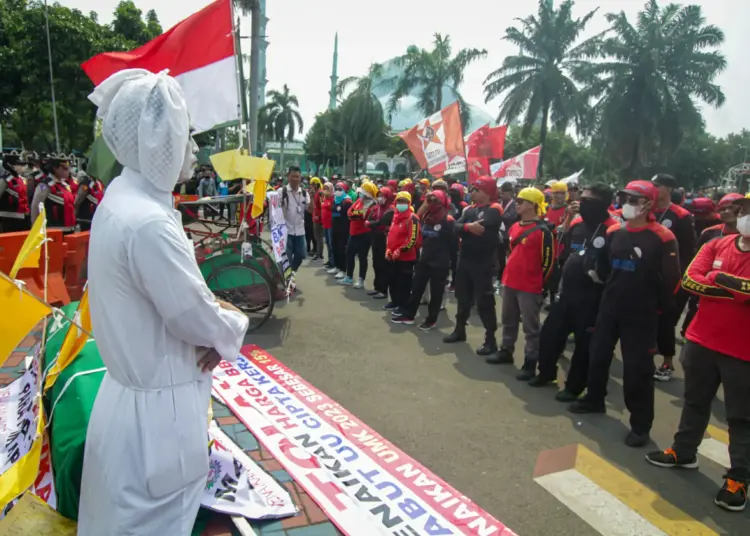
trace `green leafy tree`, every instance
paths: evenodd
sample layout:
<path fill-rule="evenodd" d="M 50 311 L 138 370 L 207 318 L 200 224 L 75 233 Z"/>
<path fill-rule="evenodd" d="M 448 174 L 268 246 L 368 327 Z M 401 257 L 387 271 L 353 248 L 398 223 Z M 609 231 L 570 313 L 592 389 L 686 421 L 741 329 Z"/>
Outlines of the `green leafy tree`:
<path fill-rule="evenodd" d="M 387 106 L 387 112 L 392 115 L 398 108 L 400 100 L 416 91 L 418 109 L 428 117 L 444 107 L 443 101 L 446 93 L 460 103 L 462 125 L 466 128 L 469 124 L 471 115 L 470 108 L 461 95 L 459 90 L 464 80 L 464 72 L 469 65 L 478 59 L 486 57 L 488 51 L 474 48 L 461 49 L 454 56 L 450 36 L 435 33 L 433 43 L 433 48 L 429 50 L 411 46 L 404 55 L 395 60 L 396 65 L 402 68 L 402 73 L 395 82 L 395 90 L 391 93 Z"/>
<path fill-rule="evenodd" d="M 158 18 L 156 11 L 152 9 L 147 12 L 146 17 L 146 32 L 149 40 L 150 40 L 162 34 L 163 30 Z"/>
<path fill-rule="evenodd" d="M 112 24 L 113 31 L 128 40 L 138 45 L 142 45 L 151 39 L 147 26 L 142 17 L 142 12 L 135 4 L 132 0 L 122 0 L 116 7 Z"/>
<path fill-rule="evenodd" d="M 566 0 L 556 9 L 548 1 L 540 0 L 537 13 L 519 20 L 519 27 L 507 27 L 504 39 L 520 48 L 518 54 L 505 57 L 502 67 L 489 74 L 484 84 L 485 102 L 504 94 L 498 117 L 498 122 L 513 122 L 523 115 L 523 129 L 526 134 L 537 123 L 540 127 L 539 141 L 542 146 L 539 163 L 538 176 L 542 178 L 546 149 L 546 141 L 549 122 L 557 130 L 564 131 L 572 121 L 580 133 L 585 133 L 590 117 L 588 102 L 590 96 L 575 83 L 591 82 L 589 59 L 597 54 L 600 35 L 579 42 L 579 37 L 597 10 L 591 11 L 581 18 L 572 18 L 573 0 Z"/>
<path fill-rule="evenodd" d="M 706 24 L 701 8 L 696 5 L 669 4 L 661 8 L 656 0 L 649 0 L 638 14 L 635 24 L 631 23 L 623 12 L 606 15 L 614 34 L 604 40 L 600 50 L 605 60 L 592 66 L 588 72 L 601 78 L 594 90 L 600 97 L 596 107 L 599 120 L 599 137 L 604 150 L 629 176 L 634 176 L 641 170 L 661 164 L 676 150 L 684 133 L 702 129 L 703 122 L 697 100 L 719 108 L 726 98 L 714 78 L 727 67 L 725 57 L 716 49 L 724 42 L 724 34 L 718 27 Z"/>
<path fill-rule="evenodd" d="M 341 126 L 341 113 L 340 108 L 332 110 L 328 110 L 317 115 L 313 124 L 307 133 L 305 138 L 304 145 L 305 153 L 309 159 L 319 162 L 323 165 L 329 163 L 334 166 L 341 165 L 344 146 L 344 135 Z"/>
<path fill-rule="evenodd" d="M 284 169 L 284 150 L 286 141 L 294 141 L 295 132 L 302 133 L 303 127 L 303 121 L 298 111 L 299 103 L 297 97 L 290 93 L 289 87 L 285 84 L 282 91 L 272 90 L 267 93 L 268 102 L 263 108 L 267 117 L 266 123 L 271 134 L 274 140 L 280 143 L 280 162 L 279 169 Z"/>

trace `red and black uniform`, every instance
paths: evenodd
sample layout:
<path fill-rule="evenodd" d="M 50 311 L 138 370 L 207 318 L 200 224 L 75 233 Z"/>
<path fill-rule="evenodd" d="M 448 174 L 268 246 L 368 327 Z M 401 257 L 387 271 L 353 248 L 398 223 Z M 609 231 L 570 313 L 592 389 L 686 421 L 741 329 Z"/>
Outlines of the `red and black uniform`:
<path fill-rule="evenodd" d="M 456 224 L 457 232 L 461 240 L 455 279 L 455 295 L 457 300 L 456 329 L 459 333 L 463 333 L 471 311 L 472 304 L 475 304 L 486 333 L 485 337 L 489 340 L 494 341 L 497 324 L 494 293 L 492 287 L 499 241 L 499 235 L 503 212 L 501 204 L 493 203 L 489 205 L 471 205 L 465 209 Z M 485 231 L 482 235 L 475 235 L 465 230 L 465 225 L 482 220 Z"/>
<path fill-rule="evenodd" d="M 387 255 L 390 251 L 392 257 L 391 278 L 389 282 L 389 290 L 392 304 L 403 310 L 408 306 L 413 277 L 414 266 L 417 258 L 417 251 L 420 245 L 421 235 L 419 219 L 411 209 L 404 212 L 394 212 L 391 225 L 389 229 L 386 242 Z"/>
<path fill-rule="evenodd" d="M 92 219 L 97 208 L 103 199 L 104 191 L 104 185 L 100 180 L 90 177 L 81 180 L 79 184 L 78 193 L 84 196 L 78 207 L 76 216 L 82 231 L 90 230 Z"/>
<path fill-rule="evenodd" d="M 565 218 L 567 207 L 566 203 L 561 205 L 553 205 L 547 208 L 545 217 L 545 221 L 550 225 L 551 230 L 557 235 L 557 228 L 562 225 Z"/>
<path fill-rule="evenodd" d="M 558 247 L 556 249 L 556 258 L 563 252 L 560 244 L 561 236 L 561 227 L 565 220 L 567 208 L 567 203 L 560 205 L 553 205 L 547 208 L 545 219 L 549 226 L 552 232 Z M 561 264 L 556 262 L 552 273 L 550 277 L 548 286 L 549 294 L 553 301 L 558 292 L 561 274 Z"/>
<path fill-rule="evenodd" d="M 393 203 L 394 197 L 394 192 L 389 187 L 385 187 L 380 190 L 380 194 L 386 199 L 384 205 L 377 205 L 376 209 L 371 212 L 368 220 L 369 226 L 372 231 L 372 250 L 373 268 L 375 273 L 373 289 L 379 293 L 378 299 L 388 295 L 388 288 L 391 277 L 391 273 L 392 263 L 385 259 L 386 249 L 386 240 L 394 215 Z"/>
<path fill-rule="evenodd" d="M 679 251 L 678 256 L 682 276 L 695 255 L 695 245 L 696 239 L 694 222 L 692 214 L 686 209 L 679 205 L 672 203 L 665 209 L 656 209 L 655 214 L 656 220 L 673 233 L 677 241 Z M 675 308 L 668 314 L 663 312 L 659 317 L 657 345 L 658 353 L 664 356 L 671 357 L 676 354 L 675 337 L 675 328 L 689 297 L 687 293 L 676 287 Z"/>
<path fill-rule="evenodd" d="M 461 184 L 456 183 L 451 185 L 448 192 L 450 203 L 450 213 L 454 220 L 458 220 L 461 216 L 463 212 L 469 205 L 464 199 L 465 195 L 464 188 Z M 455 280 L 457 268 L 458 252 L 460 245 L 460 240 L 458 235 L 454 234 L 453 244 L 451 254 L 451 287 L 455 286 Z"/>
<path fill-rule="evenodd" d="M 334 196 L 334 202 L 332 208 L 332 240 L 334 260 L 335 267 L 342 272 L 346 272 L 346 245 L 349 239 L 349 231 L 350 227 L 348 211 L 352 204 L 352 202 L 348 195 L 339 196 L 339 197 Z M 335 186 L 344 188 L 346 185 L 340 182 Z"/>
<path fill-rule="evenodd" d="M 658 313 L 674 314 L 675 306 L 674 291 L 680 280 L 677 242 L 672 232 L 661 224 L 652 221 L 642 227 L 630 228 L 628 224 L 619 224 L 608 229 L 607 238 L 611 264 L 611 271 L 603 292 L 594 334 L 592 338 L 587 393 L 585 398 L 590 404 L 603 407 L 611 363 L 616 345 L 619 339 L 624 369 L 623 384 L 625 404 L 630 413 L 631 431 L 639 435 L 648 434 L 652 426 L 654 414 L 654 356 L 656 352 Z"/>
<path fill-rule="evenodd" d="M 358 198 L 348 210 L 350 226 L 350 235 L 346 251 L 347 277 L 352 278 L 354 271 L 355 259 L 358 259 L 359 265 L 359 278 L 364 279 L 366 277 L 368 265 L 368 257 L 371 245 L 371 230 L 367 223 L 368 218 L 373 212 L 377 210 L 377 204 L 375 200 L 367 198 L 360 194 Z"/>
<path fill-rule="evenodd" d="M 564 390 L 579 396 L 585 389 L 587 381 L 591 338 L 593 334 L 602 294 L 610 271 L 610 261 L 606 238 L 608 229 L 620 223 L 610 216 L 598 225 L 587 225 L 579 215 L 572 222 L 562 237 L 563 250 L 558 259 L 562 267 L 561 285 L 558 299 L 554 301 L 541 330 L 539 358 L 539 373 L 546 381 L 554 381 L 557 377 L 557 362 L 565 348 L 568 336 L 573 333 L 575 337 L 575 346 Z"/>
<path fill-rule="evenodd" d="M 74 232 L 76 223 L 75 206 L 75 195 L 72 191 L 70 186 L 64 181 L 57 181 L 53 179 L 47 179 L 46 186 L 49 190 L 44 203 L 47 219 L 47 226 L 51 228 L 62 228 L 64 232 Z"/>
<path fill-rule="evenodd" d="M 9 174 L 4 177 L 0 177 L 0 181 L 4 181 L 6 184 L 5 190 L 0 197 L 0 232 L 7 232 L 24 231 L 29 229 L 29 200 L 27 196 L 27 187 L 26 183 L 22 177 L 15 175 Z"/>
<path fill-rule="evenodd" d="M 707 427 L 711 413 L 711 405 L 717 393 L 719 385 L 723 384 L 727 423 L 729 427 L 729 446 L 730 466 L 725 477 L 746 484 L 750 483 L 750 420 L 748 416 L 750 405 L 750 347 L 746 332 L 750 324 L 750 252 L 740 249 L 741 236 L 725 236 L 704 245 L 688 268 L 682 280 L 682 287 L 687 291 L 700 297 L 700 307 L 686 334 L 688 341 L 683 350 L 682 359 L 685 372 L 685 401 L 678 431 L 675 435 L 673 447 L 679 459 L 694 459 Z"/>

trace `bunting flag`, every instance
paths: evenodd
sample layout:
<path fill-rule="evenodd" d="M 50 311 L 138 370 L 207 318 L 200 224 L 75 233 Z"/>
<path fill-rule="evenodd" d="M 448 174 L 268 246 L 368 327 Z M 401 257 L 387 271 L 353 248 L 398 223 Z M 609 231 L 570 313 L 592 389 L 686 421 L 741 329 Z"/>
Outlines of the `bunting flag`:
<path fill-rule="evenodd" d="M 108 52 L 96 55 L 82 64 L 82 68 L 96 86 L 115 73 L 124 69 L 139 68 L 158 73 L 166 70 L 176 79 L 183 89 L 190 114 L 197 132 L 209 130 L 217 125 L 238 119 L 239 100 L 235 61 L 235 46 L 232 19 L 231 0 L 216 0 L 159 36 L 131 52 Z"/>
<path fill-rule="evenodd" d="M 0 311 L 12 312 L 12 322 L 5 320 L 0 323 L 0 367 L 14 350 L 44 317 L 53 311 L 50 306 L 42 302 L 25 290 L 21 290 L 14 281 L 0 273 Z"/>
<path fill-rule="evenodd" d="M 538 169 L 541 146 L 537 146 L 511 158 L 507 159 L 493 171 L 492 178 L 508 178 L 532 180 L 537 178 L 537 173 Z"/>
<path fill-rule="evenodd" d="M 18 254 L 10 271 L 9 275 L 11 279 L 15 279 L 19 271 L 24 268 L 35 268 L 39 267 L 41 248 L 45 241 L 46 237 L 46 213 L 43 205 L 39 214 Z"/>
<path fill-rule="evenodd" d="M 403 139 L 422 168 L 428 170 L 433 176 L 444 176 L 448 171 L 453 172 L 464 171 L 466 166 L 464 142 L 461 125 L 459 104 L 456 102 L 423 120 L 410 130 L 400 133 L 399 137 Z"/>
<path fill-rule="evenodd" d="M 52 387 L 60 374 L 79 354 L 89 339 L 88 333 L 92 332 L 88 295 L 88 288 L 86 288 L 80 301 L 73 319 L 75 323 L 70 323 L 55 363 L 49 371 L 45 380 L 44 390 L 45 392 Z"/>

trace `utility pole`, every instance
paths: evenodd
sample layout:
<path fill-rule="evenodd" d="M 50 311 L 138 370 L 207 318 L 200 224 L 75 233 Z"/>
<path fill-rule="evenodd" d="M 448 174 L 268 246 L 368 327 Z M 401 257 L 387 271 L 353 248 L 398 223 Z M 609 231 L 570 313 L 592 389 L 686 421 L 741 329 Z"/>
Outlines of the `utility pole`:
<path fill-rule="evenodd" d="M 46 35 L 48 52 L 49 74 L 50 78 L 51 98 L 53 113 L 54 133 L 55 135 L 56 151 L 59 155 L 60 152 L 60 144 L 58 126 L 55 94 L 53 70 L 51 52 L 51 44 L 49 28 L 48 5 L 46 0 L 45 1 L 45 15 Z"/>
<path fill-rule="evenodd" d="M 250 94 L 249 117 L 249 151 L 251 155 L 258 151 L 258 129 L 260 70 L 260 64 L 261 20 L 262 14 L 261 9 L 260 0 L 255 0 L 252 5 L 251 14 L 251 44 L 250 67 Z"/>

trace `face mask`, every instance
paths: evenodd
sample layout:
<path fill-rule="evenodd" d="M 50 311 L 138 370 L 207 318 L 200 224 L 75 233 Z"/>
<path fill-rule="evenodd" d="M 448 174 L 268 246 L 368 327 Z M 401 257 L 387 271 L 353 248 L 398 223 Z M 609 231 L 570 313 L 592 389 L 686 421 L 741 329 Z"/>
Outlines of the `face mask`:
<path fill-rule="evenodd" d="M 342 191 L 336 191 L 334 196 L 336 202 L 340 202 L 344 199 L 345 195 L 346 194 Z"/>
<path fill-rule="evenodd" d="M 396 208 L 397 211 L 402 213 L 408 210 L 409 206 L 408 204 L 398 204 L 397 203 Z"/>
<path fill-rule="evenodd" d="M 379 205 L 384 205 L 386 201 L 385 198 L 381 197 L 379 197 L 378 196 L 377 201 Z"/>
<path fill-rule="evenodd" d="M 605 202 L 597 199 L 584 199 L 580 205 L 580 215 L 585 223 L 597 225 L 603 222 L 608 217 L 608 208 Z"/>
<path fill-rule="evenodd" d="M 750 238 L 750 213 L 739 218 L 738 219 L 736 225 L 739 234 L 746 238 Z"/>
<path fill-rule="evenodd" d="M 640 206 L 632 205 L 628 203 L 623 206 L 622 211 L 623 217 L 627 220 L 631 220 L 636 218 L 640 215 L 642 210 Z"/>

